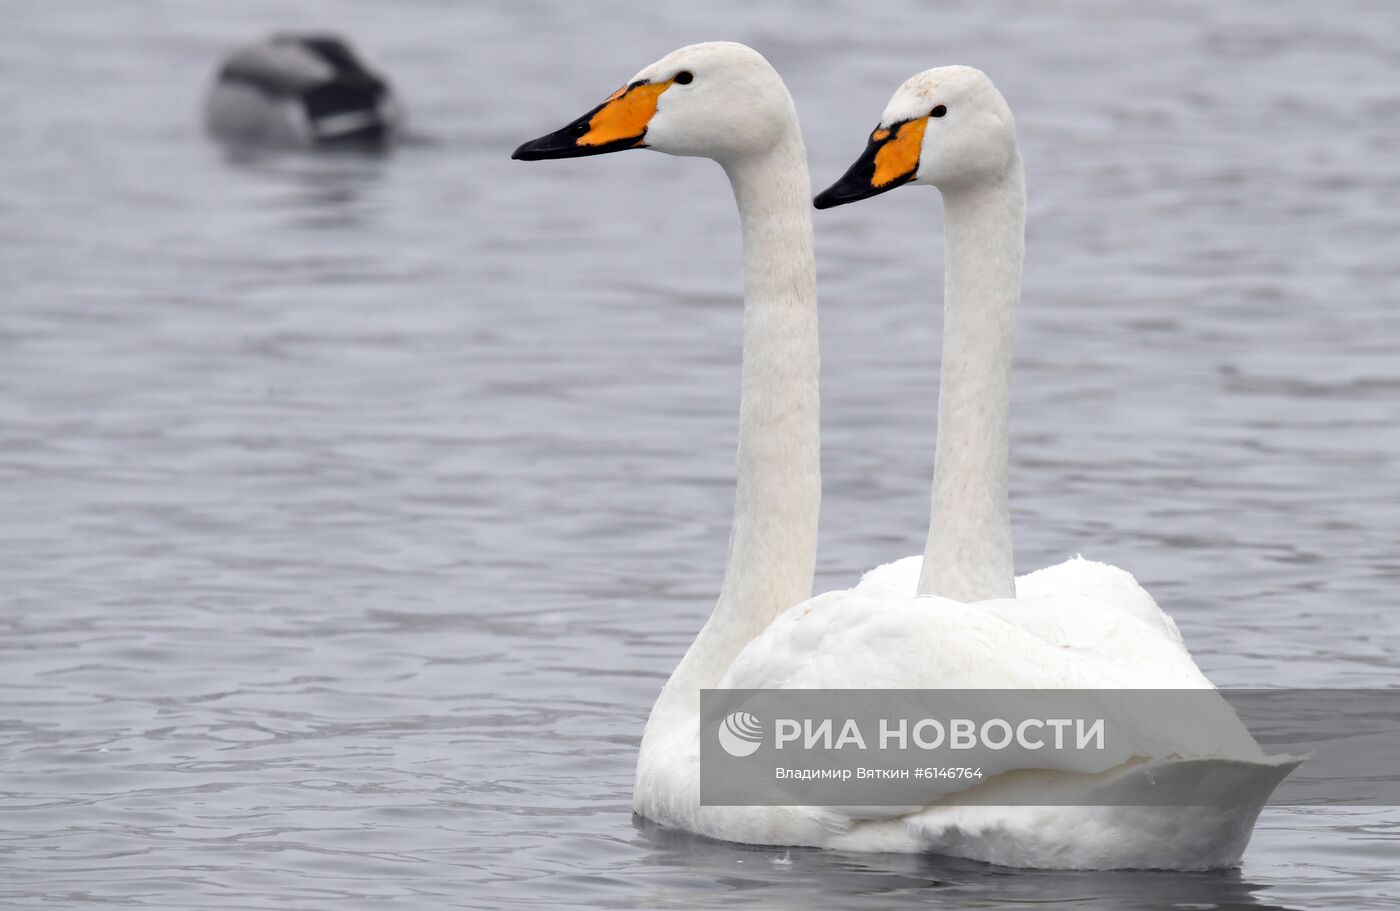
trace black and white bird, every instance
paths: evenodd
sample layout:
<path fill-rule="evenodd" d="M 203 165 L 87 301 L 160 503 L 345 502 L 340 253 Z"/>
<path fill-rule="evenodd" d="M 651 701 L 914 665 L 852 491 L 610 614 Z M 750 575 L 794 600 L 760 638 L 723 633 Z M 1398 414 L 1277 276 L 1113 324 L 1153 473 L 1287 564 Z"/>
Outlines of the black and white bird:
<path fill-rule="evenodd" d="M 327 34 L 281 34 L 232 50 L 221 66 L 205 101 L 205 125 L 216 138 L 233 144 L 314 147 L 349 145 L 384 145 L 393 142 L 402 132 L 404 116 L 385 76 L 344 38 Z"/>

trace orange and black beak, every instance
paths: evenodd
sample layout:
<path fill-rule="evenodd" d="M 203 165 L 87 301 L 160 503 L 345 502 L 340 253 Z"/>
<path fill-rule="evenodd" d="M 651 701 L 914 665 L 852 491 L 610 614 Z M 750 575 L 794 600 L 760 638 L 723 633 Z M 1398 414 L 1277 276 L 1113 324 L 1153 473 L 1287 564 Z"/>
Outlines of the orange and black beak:
<path fill-rule="evenodd" d="M 868 198 L 891 190 L 913 180 L 917 171 L 927 120 L 926 116 L 900 122 L 887 127 L 878 127 L 872 132 L 866 150 L 838 181 L 815 198 L 814 205 L 817 209 L 824 209 Z"/>
<path fill-rule="evenodd" d="M 578 157 L 645 147 L 644 139 L 649 122 L 656 112 L 659 97 L 674 82 L 654 83 L 643 80 L 624 86 L 598 106 L 562 129 L 521 145 L 513 153 L 512 158 L 525 161 Z"/>

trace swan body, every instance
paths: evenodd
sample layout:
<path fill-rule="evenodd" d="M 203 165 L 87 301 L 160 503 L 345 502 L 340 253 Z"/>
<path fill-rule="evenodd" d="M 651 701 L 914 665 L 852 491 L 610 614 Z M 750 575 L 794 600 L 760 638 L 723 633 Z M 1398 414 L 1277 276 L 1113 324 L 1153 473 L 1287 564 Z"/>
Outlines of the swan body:
<path fill-rule="evenodd" d="M 1136 618 L 1185 650 L 1185 644 L 1175 623 L 1130 573 L 1112 565 L 1077 557 L 1015 578 L 1015 598 L 1021 600 L 1069 595 L 1082 596 L 1102 606 Z M 856 590 L 886 598 L 906 598 L 915 596 L 922 568 L 922 556 L 915 555 L 880 566 L 867 572 L 856 585 Z"/>
<path fill-rule="evenodd" d="M 403 125 L 403 113 L 385 77 L 345 39 L 331 35 L 281 34 L 236 49 L 225 58 L 205 100 L 205 123 L 210 133 L 220 140 L 234 145 L 257 145 L 306 148 L 345 145 L 382 145 L 398 137 Z"/>
<path fill-rule="evenodd" d="M 861 162 L 816 201 L 820 209 L 919 180 L 942 188 L 949 222 L 945 340 L 931 529 L 925 554 L 876 568 L 851 589 L 810 597 L 819 501 L 816 302 L 805 157 L 792 102 L 778 74 L 752 49 L 724 43 L 689 46 L 661 59 L 580 119 L 515 151 L 518 159 L 574 157 L 641 147 L 713 158 L 726 170 L 738 204 L 744 247 L 745 315 L 736 513 L 725 575 L 714 611 L 663 688 L 643 733 L 633 794 L 636 813 L 665 825 L 735 842 L 877 851 L 931 851 L 1026 867 L 1209 869 L 1238 863 L 1263 801 L 1296 761 L 1264 755 L 1222 698 L 1190 715 L 1125 706 L 1117 689 L 1212 689 L 1190 657 L 1173 622 L 1125 571 L 1079 559 L 1014 579 L 1006 480 L 1011 328 L 1019 296 L 1024 226 L 1024 190 L 1009 109 L 984 75 L 961 66 L 919 74 L 896 93 Z M 1035 767 L 986 756 L 987 779 L 934 781 L 918 807 L 701 806 L 699 800 L 699 694 L 704 688 L 1093 689 L 1094 707 L 1122 734 L 1120 751 L 1099 757 L 1072 756 Z M 938 103 L 963 112 L 941 131 L 926 123 Z"/>
<path fill-rule="evenodd" d="M 1083 707 L 1108 721 L 1125 750 L 1102 757 L 1076 754 L 1049 768 L 1008 768 L 995 753 L 968 754 L 990 777 L 971 787 L 961 781 L 929 782 L 926 803 L 913 808 L 707 807 L 698 804 L 699 724 L 676 724 L 640 758 L 634 801 L 641 815 L 671 826 L 726 840 L 871 851 L 943 853 L 1012 866 L 1105 869 L 1124 868 L 1215 869 L 1239 862 L 1258 813 L 1275 786 L 1298 763 L 1291 757 L 1266 757 L 1223 699 L 1182 703 L 1167 698 L 1146 713 L 1144 693 L 1119 702 L 1115 692 L 1124 689 L 1210 689 L 1167 618 L 1128 575 L 1111 567 L 1076 559 L 1022 578 L 1016 598 L 967 603 L 913 593 L 921 558 L 914 557 L 870 571 L 854 589 L 819 595 L 785 612 L 743 650 L 719 683 L 719 688 L 754 689 L 870 688 L 963 690 L 1056 688 L 1103 691 L 1103 698 Z M 1050 795 L 1063 806 L 1030 806 Z"/>

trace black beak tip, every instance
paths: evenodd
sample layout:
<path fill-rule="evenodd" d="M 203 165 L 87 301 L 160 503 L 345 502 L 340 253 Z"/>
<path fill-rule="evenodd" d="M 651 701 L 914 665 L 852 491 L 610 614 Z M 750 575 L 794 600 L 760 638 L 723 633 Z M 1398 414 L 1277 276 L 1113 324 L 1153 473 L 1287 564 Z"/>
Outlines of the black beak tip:
<path fill-rule="evenodd" d="M 866 198 L 871 195 L 875 195 L 878 191 L 871 187 L 869 181 L 849 174 L 816 196 L 813 201 L 814 207 L 820 210 L 840 206 Z"/>
<path fill-rule="evenodd" d="M 512 160 L 529 161 L 540 160 L 548 156 L 546 150 L 542 148 L 549 137 L 542 138 L 525 142 L 515 149 L 511 156 Z"/>
<path fill-rule="evenodd" d="M 579 133 L 575 124 L 563 129 L 527 142 L 517 147 L 510 157 L 514 160 L 529 161 L 577 158 L 642 147 L 641 136 L 625 138 L 598 145 L 580 145 L 577 140 Z"/>
<path fill-rule="evenodd" d="M 850 173 L 815 197 L 813 201 L 814 207 L 820 210 L 844 205 L 860 201 L 886 193 L 909 182 L 914 178 L 912 173 L 878 186 L 872 184 L 867 172 L 857 167 Z"/>
<path fill-rule="evenodd" d="M 562 129 L 525 142 L 515 149 L 511 156 L 512 160 L 531 161 L 575 157 L 587 153 L 577 145 L 574 124 Z"/>

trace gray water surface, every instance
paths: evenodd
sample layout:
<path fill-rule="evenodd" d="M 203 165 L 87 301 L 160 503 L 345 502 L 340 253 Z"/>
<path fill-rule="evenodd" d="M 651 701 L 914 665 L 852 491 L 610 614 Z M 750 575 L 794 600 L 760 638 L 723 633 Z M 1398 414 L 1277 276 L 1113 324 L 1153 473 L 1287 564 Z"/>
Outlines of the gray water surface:
<path fill-rule="evenodd" d="M 1391 2 L 1070 4 L 864 2 L 633 4 L 374 2 L 5 3 L 0 76 L 0 899 L 21 908 L 756 907 L 1392 908 L 1399 893 L 1400 810 L 1267 809 L 1240 871 L 1217 875 L 1028 873 L 955 860 L 740 847 L 634 823 L 629 797 L 637 739 L 653 698 L 713 603 L 732 509 L 740 321 L 738 224 L 722 173 L 713 163 L 640 153 L 532 165 L 508 160 L 514 145 L 568 122 L 661 54 L 693 40 L 740 39 L 768 55 L 796 96 L 819 188 L 842 173 L 900 81 L 929 65 L 966 62 L 991 73 L 1017 113 L 1032 199 L 1015 383 L 1013 504 L 1022 572 L 1080 553 L 1129 568 L 1174 615 L 1202 668 L 1221 686 L 1393 687 L 1400 658 L 1400 53 L 1400 14 Z M 942 262 L 938 195 L 922 188 L 817 215 L 822 314 L 825 495 L 818 590 L 847 586 L 864 570 L 922 547 L 933 446 Z M 198 102 L 220 50 L 279 26 L 343 28 L 380 58 L 410 108 L 418 138 L 387 157 L 226 156 L 199 134 Z"/>

